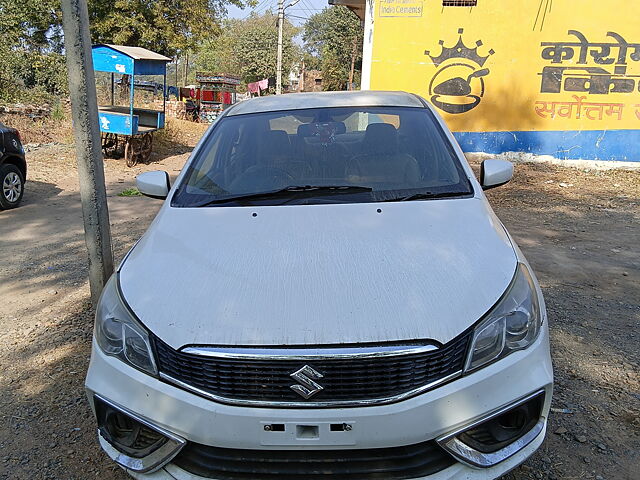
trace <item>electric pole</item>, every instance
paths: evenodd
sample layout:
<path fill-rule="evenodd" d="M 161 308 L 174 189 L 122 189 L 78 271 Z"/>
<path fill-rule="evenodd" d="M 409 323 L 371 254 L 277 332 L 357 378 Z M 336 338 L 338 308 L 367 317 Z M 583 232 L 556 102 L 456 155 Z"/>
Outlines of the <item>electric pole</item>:
<path fill-rule="evenodd" d="M 283 43 L 283 34 L 284 12 L 284 0 L 278 0 L 278 38 L 277 51 L 276 84 L 276 94 L 278 95 L 282 93 L 282 65 Z"/>
<path fill-rule="evenodd" d="M 63 22 L 65 48 L 68 71 L 69 87 L 72 109 L 72 116 L 85 235 L 89 261 L 89 277 L 92 303 L 95 306 L 106 282 L 113 272 L 114 267 L 101 146 L 95 80 L 92 59 L 92 49 L 89 30 L 89 20 L 86 0 L 62 0 Z"/>
<path fill-rule="evenodd" d="M 282 67 L 283 45 L 283 35 L 284 13 L 285 9 L 295 5 L 299 0 L 294 0 L 288 5 L 284 7 L 284 0 L 278 0 L 278 35 L 276 77 L 276 94 L 278 95 L 282 93 Z"/>

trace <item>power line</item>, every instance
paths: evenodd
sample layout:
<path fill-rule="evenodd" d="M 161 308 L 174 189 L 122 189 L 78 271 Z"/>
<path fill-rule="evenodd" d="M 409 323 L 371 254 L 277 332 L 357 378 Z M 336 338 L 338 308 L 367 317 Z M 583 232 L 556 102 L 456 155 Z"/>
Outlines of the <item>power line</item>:
<path fill-rule="evenodd" d="M 267 0 L 260 3 L 262 4 L 260 5 L 253 11 L 257 14 L 261 14 L 265 12 L 266 10 L 271 8 L 271 0 Z"/>
<path fill-rule="evenodd" d="M 297 9 L 303 11 L 308 14 L 310 15 L 314 15 L 313 14 L 309 9 L 309 7 L 305 0 L 302 0 L 299 4 Z"/>
<path fill-rule="evenodd" d="M 302 0 L 302 1 L 307 7 L 310 12 L 313 11 L 321 11 L 325 9 L 326 8 L 314 8 L 313 3 L 312 5 L 311 0 Z"/>
<path fill-rule="evenodd" d="M 241 20 L 245 20 L 246 19 L 254 13 L 259 13 L 260 9 L 265 9 L 269 7 L 269 3 L 273 0 L 261 0 L 256 7 L 255 7 L 244 16 Z"/>
<path fill-rule="evenodd" d="M 270 12 L 272 7 L 276 7 L 276 4 L 271 5 L 265 4 L 262 10 L 262 13 L 266 13 L 269 9 Z M 276 9 L 277 11 L 277 8 Z"/>
<path fill-rule="evenodd" d="M 294 18 L 303 20 L 307 20 L 310 18 L 308 17 L 304 17 L 288 14 L 285 16 L 288 18 Z"/>
<path fill-rule="evenodd" d="M 295 10 L 308 13 L 308 14 L 313 15 L 314 15 L 314 13 L 308 9 L 304 8 L 293 8 L 289 9 L 292 11 Z"/>

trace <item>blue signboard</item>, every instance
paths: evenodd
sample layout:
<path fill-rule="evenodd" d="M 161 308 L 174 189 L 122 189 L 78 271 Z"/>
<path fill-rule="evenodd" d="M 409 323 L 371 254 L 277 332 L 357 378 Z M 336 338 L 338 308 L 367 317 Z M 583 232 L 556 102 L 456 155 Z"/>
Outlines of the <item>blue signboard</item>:
<path fill-rule="evenodd" d="M 104 133 L 110 133 L 126 135 L 138 134 L 138 116 L 125 114 L 106 112 L 99 112 L 100 131 Z"/>
<path fill-rule="evenodd" d="M 100 46 L 94 46 L 92 51 L 94 70 L 98 71 L 125 74 L 129 75 L 134 74 L 134 59 L 107 46 L 102 45 Z M 159 73 L 163 74 L 164 72 Z"/>

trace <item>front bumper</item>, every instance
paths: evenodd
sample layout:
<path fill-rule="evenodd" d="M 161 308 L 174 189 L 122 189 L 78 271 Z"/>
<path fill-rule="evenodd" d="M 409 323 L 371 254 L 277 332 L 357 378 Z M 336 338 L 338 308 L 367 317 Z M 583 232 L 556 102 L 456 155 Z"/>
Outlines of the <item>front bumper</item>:
<path fill-rule="evenodd" d="M 437 473 L 424 477 L 417 477 L 412 480 L 486 480 L 495 479 L 505 474 L 522 463 L 536 451 L 543 442 L 546 431 L 546 424 L 545 427 L 533 442 L 513 456 L 493 467 L 484 469 L 475 469 L 461 463 L 457 463 Z M 194 475 L 172 464 L 170 464 L 165 467 L 151 474 L 141 474 L 128 470 L 127 471 L 132 477 L 141 480 L 212 480 L 207 478 Z M 105 446 L 102 439 L 101 444 Z"/>
<path fill-rule="evenodd" d="M 519 464 L 534 452 L 543 441 L 551 398 L 553 376 L 549 351 L 548 330 L 546 322 L 538 339 L 530 348 L 515 353 L 493 364 L 426 393 L 395 404 L 353 408 L 285 409 L 243 407 L 221 404 L 195 395 L 142 373 L 111 357 L 107 357 L 94 345 L 86 385 L 90 401 L 97 394 L 145 419 L 150 423 L 190 442 L 228 448 L 254 450 L 298 450 L 365 449 L 396 447 L 415 444 L 446 436 L 501 408 L 540 390 L 545 391 L 545 401 L 542 410 L 540 433 L 521 449 L 505 460 L 490 468 L 478 468 L 459 462 L 433 475 L 418 478 L 441 479 L 472 478 L 496 478 Z M 135 474 L 136 478 L 155 479 L 200 479 L 171 463 L 154 473 L 145 475 Z M 296 427 L 302 425 L 316 426 L 315 436 L 296 436 Z M 349 424 L 349 431 L 334 432 L 328 427 L 333 424 Z M 264 427 L 273 424 L 291 426 L 283 431 L 270 431 Z"/>

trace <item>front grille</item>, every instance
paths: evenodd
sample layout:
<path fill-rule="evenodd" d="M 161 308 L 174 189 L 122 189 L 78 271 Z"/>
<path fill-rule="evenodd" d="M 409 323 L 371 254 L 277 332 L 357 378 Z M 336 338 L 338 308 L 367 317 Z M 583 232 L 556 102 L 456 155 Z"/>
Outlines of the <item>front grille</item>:
<path fill-rule="evenodd" d="M 392 448 L 313 451 L 306 450 L 284 451 L 227 449 L 208 446 L 189 442 L 173 461 L 175 465 L 195 475 L 222 480 L 302 480 L 330 478 L 337 480 L 372 480 L 376 479 L 395 480 L 418 478 L 436 473 L 452 465 L 455 461 L 432 440 L 419 444 Z"/>
<path fill-rule="evenodd" d="M 446 380 L 452 379 L 462 370 L 471 334 L 465 333 L 439 349 L 379 357 L 323 358 L 294 359 L 261 357 L 257 355 L 250 358 L 230 358 L 222 356 L 205 356 L 177 351 L 156 338 L 154 343 L 159 367 L 162 377 L 185 388 L 226 403 L 257 404 L 261 403 L 276 406 L 314 407 L 323 406 L 377 404 L 400 400 L 427 390 Z M 306 400 L 290 387 L 298 383 L 290 375 L 306 365 L 323 375 L 315 381 L 324 388 Z"/>

